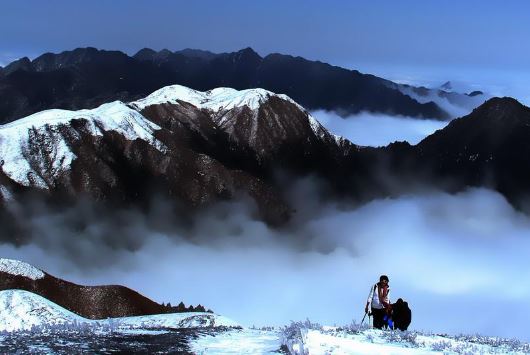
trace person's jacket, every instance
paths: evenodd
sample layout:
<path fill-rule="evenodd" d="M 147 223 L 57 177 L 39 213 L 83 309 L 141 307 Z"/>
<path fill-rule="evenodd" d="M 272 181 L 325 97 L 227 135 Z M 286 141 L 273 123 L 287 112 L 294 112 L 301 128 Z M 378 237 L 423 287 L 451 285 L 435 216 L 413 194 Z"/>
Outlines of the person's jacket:
<path fill-rule="evenodd" d="M 379 298 L 379 293 L 378 291 L 379 285 L 378 283 L 373 286 L 372 287 L 369 295 L 367 301 L 369 303 L 371 303 L 371 308 L 377 309 L 381 309 L 385 308 L 384 303 L 382 302 L 386 302 L 386 304 L 390 304 L 390 287 L 388 287 L 388 292 L 386 298 L 387 299 L 381 300 Z"/>

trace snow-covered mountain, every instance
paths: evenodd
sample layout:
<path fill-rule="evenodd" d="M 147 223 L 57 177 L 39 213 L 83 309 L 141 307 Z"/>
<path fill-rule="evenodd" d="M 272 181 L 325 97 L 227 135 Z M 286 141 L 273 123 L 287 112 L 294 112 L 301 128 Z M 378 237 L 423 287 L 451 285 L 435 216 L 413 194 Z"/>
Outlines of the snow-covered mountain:
<path fill-rule="evenodd" d="M 73 146 L 81 140 L 84 134 L 96 137 L 102 137 L 105 132 L 112 131 L 130 141 L 138 139 L 144 141 L 162 152 L 166 149 L 162 143 L 154 137 L 154 131 L 161 129 L 157 125 L 147 120 L 140 114 L 123 103 L 116 101 L 91 110 L 70 111 L 64 110 L 49 110 L 37 113 L 0 127 L 0 156 L 2 160 L 2 170 L 9 178 L 25 186 L 33 186 L 46 189 L 53 188 L 56 181 L 63 174 L 67 174 L 71 169 L 72 162 L 77 158 Z"/>
<path fill-rule="evenodd" d="M 220 198 L 226 199 L 241 191 L 255 199 L 265 219 L 272 221 L 286 220 L 288 208 L 269 179 L 274 168 L 280 167 L 296 170 L 303 173 L 336 171 L 342 157 L 356 151 L 357 147 L 346 140 L 331 134 L 300 106 L 286 96 L 259 89 L 237 91 L 229 88 L 220 88 L 206 92 L 200 92 L 174 84 L 159 90 L 145 98 L 128 104 L 116 101 L 91 110 L 70 111 L 64 110 L 49 110 L 40 112 L 0 127 L 0 196 L 3 201 L 15 200 L 17 192 L 33 190 L 74 198 L 82 194 L 87 194 L 99 200 L 126 201 L 133 203 L 147 199 L 154 187 L 167 196 L 192 206 L 199 206 Z"/>
<path fill-rule="evenodd" d="M 217 129 L 227 134 L 230 142 L 237 144 L 240 149 L 251 150 L 258 159 L 271 157 L 281 150 L 283 146 L 288 145 L 290 150 L 301 148 L 307 153 L 316 145 L 320 145 L 336 154 L 341 154 L 341 150 L 346 145 L 346 141 L 329 133 L 322 125 L 303 108 L 286 95 L 278 94 L 262 89 L 237 90 L 229 88 L 218 88 L 205 92 L 201 92 L 178 85 L 173 85 L 158 90 L 142 100 L 132 102 L 131 106 L 143 113 L 149 119 L 163 126 L 167 126 L 168 108 L 176 106 L 189 106 L 184 115 L 178 115 L 173 112 L 172 119 L 187 123 L 198 131 L 202 130 L 196 119 L 190 123 L 190 117 L 198 117 L 199 113 L 190 113 L 189 103 L 196 109 L 209 116 L 213 129 Z M 337 141 L 344 146 L 337 147 Z M 204 137 L 206 132 L 200 132 Z M 350 143 L 349 148 L 355 147 Z"/>

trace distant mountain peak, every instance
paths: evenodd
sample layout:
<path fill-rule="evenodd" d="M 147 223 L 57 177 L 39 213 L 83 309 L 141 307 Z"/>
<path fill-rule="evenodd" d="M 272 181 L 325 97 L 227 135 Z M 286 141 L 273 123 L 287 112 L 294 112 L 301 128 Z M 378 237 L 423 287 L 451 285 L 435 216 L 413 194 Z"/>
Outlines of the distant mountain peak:
<path fill-rule="evenodd" d="M 151 61 L 155 60 L 160 62 L 161 61 L 166 61 L 169 57 L 173 55 L 174 53 L 170 51 L 171 50 L 165 48 L 159 51 L 158 52 L 152 49 L 148 48 L 143 48 L 135 54 L 134 53 L 133 58 L 138 60 L 141 61 Z"/>
<path fill-rule="evenodd" d="M 450 81 L 446 81 L 445 83 L 440 86 L 440 89 L 445 90 L 452 90 L 453 87 L 451 82 Z"/>
<path fill-rule="evenodd" d="M 488 100 L 483 104 L 474 110 L 472 114 L 479 115 L 487 118 L 498 119 L 505 119 L 509 117 L 519 118 L 521 113 L 528 111 L 528 107 L 525 106 L 515 99 L 510 97 L 495 97 Z"/>
<path fill-rule="evenodd" d="M 179 51 L 174 52 L 176 53 L 174 54 L 179 54 L 192 58 L 198 58 L 202 59 L 209 60 L 217 56 L 218 55 L 214 53 L 209 51 L 197 49 L 187 48 L 184 49 Z"/>
<path fill-rule="evenodd" d="M 507 105 L 514 106 L 525 107 L 524 105 L 520 103 L 517 99 L 510 97 L 493 97 L 485 102 L 482 106 L 488 107 L 495 106 L 502 106 Z"/>
<path fill-rule="evenodd" d="M 78 66 L 78 65 L 92 62 L 100 60 L 105 61 L 113 60 L 116 58 L 124 59 L 129 57 L 124 53 L 119 51 L 112 51 L 102 50 L 92 47 L 81 47 L 73 50 L 65 51 L 58 54 L 50 53 L 46 53 L 38 57 L 31 62 L 36 71 L 41 72 L 52 71 L 65 68 Z"/>
<path fill-rule="evenodd" d="M 161 57 L 165 57 L 169 56 L 173 54 L 174 53 L 169 50 L 170 49 L 165 48 L 156 53 L 157 56 Z"/>
<path fill-rule="evenodd" d="M 256 60 L 261 60 L 262 58 L 259 54 L 250 47 L 245 47 L 247 48 L 242 49 L 235 53 L 236 57 L 247 60 L 250 59 Z"/>
<path fill-rule="evenodd" d="M 5 75 L 7 75 L 14 72 L 18 70 L 33 71 L 33 66 L 31 61 L 28 57 L 24 57 L 12 62 L 9 64 L 2 70 Z"/>
<path fill-rule="evenodd" d="M 133 58 L 140 60 L 149 60 L 153 58 L 156 54 L 157 52 L 152 49 L 148 48 L 142 48 L 142 49 L 137 52 L 137 53 L 133 55 Z"/>
<path fill-rule="evenodd" d="M 466 95 L 470 97 L 476 97 L 474 96 L 484 95 L 484 92 L 483 92 L 479 90 L 474 90 L 476 91 L 473 91 L 467 94 Z"/>
<path fill-rule="evenodd" d="M 523 110 L 527 107 L 512 97 L 493 97 L 485 102 L 474 110 L 481 113 L 488 113 L 497 115 L 500 113 L 507 113 L 511 112 L 514 113 Z"/>

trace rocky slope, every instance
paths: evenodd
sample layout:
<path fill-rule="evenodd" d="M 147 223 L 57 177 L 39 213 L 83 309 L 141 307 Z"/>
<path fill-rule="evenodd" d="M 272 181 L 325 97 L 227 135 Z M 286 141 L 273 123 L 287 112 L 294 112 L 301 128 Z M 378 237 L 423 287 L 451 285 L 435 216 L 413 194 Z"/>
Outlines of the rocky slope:
<path fill-rule="evenodd" d="M 466 116 L 453 121 L 443 129 L 426 138 L 415 147 L 416 159 L 431 170 L 433 175 L 441 179 L 456 181 L 474 186 L 486 186 L 501 192 L 517 205 L 521 205 L 530 194 L 530 146 L 528 142 L 530 135 L 530 109 L 512 98 L 492 98 Z"/>
<path fill-rule="evenodd" d="M 41 296 L 80 316 L 91 319 L 104 319 L 110 317 L 118 317 L 165 313 L 169 312 L 168 308 L 153 301 L 135 291 L 123 286 L 116 285 L 96 286 L 82 286 L 55 277 L 24 262 L 8 259 L 0 259 L 0 291 L 15 289 L 28 291 Z"/>

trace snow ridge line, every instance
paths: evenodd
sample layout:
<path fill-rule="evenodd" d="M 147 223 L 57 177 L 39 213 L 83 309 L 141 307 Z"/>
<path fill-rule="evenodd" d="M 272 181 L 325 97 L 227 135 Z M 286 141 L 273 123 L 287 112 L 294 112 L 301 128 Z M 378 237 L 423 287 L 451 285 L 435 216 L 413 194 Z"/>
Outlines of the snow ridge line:
<path fill-rule="evenodd" d="M 27 277 L 33 280 L 43 279 L 45 276 L 44 272 L 37 268 L 25 262 L 20 261 L 12 259 L 0 258 L 0 272 L 8 273 L 14 275 Z"/>

